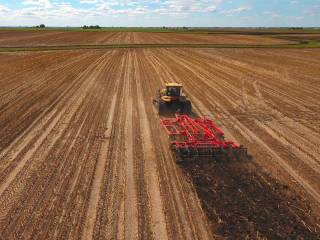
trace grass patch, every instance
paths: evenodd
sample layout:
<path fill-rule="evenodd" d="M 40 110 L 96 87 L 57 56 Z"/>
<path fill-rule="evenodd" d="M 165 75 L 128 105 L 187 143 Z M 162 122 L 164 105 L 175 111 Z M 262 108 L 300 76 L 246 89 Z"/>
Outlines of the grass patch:
<path fill-rule="evenodd" d="M 293 29 L 287 28 L 174 28 L 152 27 L 103 27 L 100 29 L 83 29 L 80 27 L 48 27 L 44 28 L 24 27 L 0 27 L 0 31 L 34 31 L 38 32 L 41 31 L 70 31 L 103 32 L 137 32 L 166 33 L 182 33 L 205 34 L 230 34 L 253 35 L 262 35 L 295 34 L 313 34 L 320 33 L 320 29 L 314 28 Z"/>
<path fill-rule="evenodd" d="M 161 33 L 197 33 L 195 32 L 201 33 L 205 33 L 209 31 L 203 31 L 190 29 L 176 28 L 136 28 L 108 27 L 103 27 L 100 29 L 84 29 L 80 27 L 57 27 L 35 28 L 28 27 L 22 28 L 8 28 L 0 27 L 0 31 L 11 31 L 32 32 L 53 31 L 78 32 L 140 32 Z"/>

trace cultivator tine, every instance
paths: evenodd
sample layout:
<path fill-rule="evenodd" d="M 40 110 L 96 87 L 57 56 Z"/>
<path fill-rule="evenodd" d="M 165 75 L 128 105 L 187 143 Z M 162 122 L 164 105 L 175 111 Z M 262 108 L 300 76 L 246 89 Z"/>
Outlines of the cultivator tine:
<path fill-rule="evenodd" d="M 247 149 L 242 146 L 239 146 L 233 142 L 224 140 L 224 134 L 220 128 L 215 125 L 213 121 L 207 118 L 200 118 L 194 119 L 186 115 L 176 115 L 176 117 L 172 119 L 163 119 L 161 122 L 169 136 L 171 144 L 171 148 L 175 154 L 177 161 L 181 161 L 185 162 L 193 160 L 202 161 L 231 161 L 240 159 L 241 160 L 246 158 L 247 154 Z"/>

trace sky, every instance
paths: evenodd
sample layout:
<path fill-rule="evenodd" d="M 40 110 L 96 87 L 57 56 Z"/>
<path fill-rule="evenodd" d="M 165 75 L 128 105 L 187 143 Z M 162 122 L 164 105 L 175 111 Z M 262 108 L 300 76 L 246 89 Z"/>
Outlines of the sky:
<path fill-rule="evenodd" d="M 88 25 L 136 27 L 159 27 L 163 26 L 172 27 L 178 26 L 199 27 L 320 27 L 320 0 L 135 0 L 131 1 L 125 0 L 10 0 L 0 0 L 0 26 L 30 26 L 42 24 L 49 26 L 77 26 Z"/>

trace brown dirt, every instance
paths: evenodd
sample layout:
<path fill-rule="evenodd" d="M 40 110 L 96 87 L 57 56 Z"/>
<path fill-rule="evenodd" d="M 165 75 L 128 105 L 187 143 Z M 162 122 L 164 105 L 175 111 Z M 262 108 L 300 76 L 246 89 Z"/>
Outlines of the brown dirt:
<path fill-rule="evenodd" d="M 285 35 L 280 34 L 282 35 L 277 35 L 276 37 L 293 41 L 320 41 L 320 34 L 291 34 Z"/>
<path fill-rule="evenodd" d="M 193 183 L 202 202 L 203 208 L 206 212 L 213 231 L 217 236 L 217 238 L 222 237 L 229 239 L 318 239 L 320 227 L 316 224 L 320 219 L 310 215 L 312 208 L 306 199 L 299 196 L 295 193 L 286 185 L 282 184 L 267 174 L 261 169 L 250 162 L 230 162 L 224 163 L 194 164 L 184 165 L 182 166 Z"/>
<path fill-rule="evenodd" d="M 0 33 L 0 46 L 4 47 L 13 46 L 47 46 L 87 44 L 134 44 L 184 44 L 246 44 L 283 44 L 290 43 L 291 41 L 261 36 L 240 35 L 232 34 L 189 34 L 167 33 L 155 33 L 133 32 L 69 32 L 47 31 L 40 32 L 24 31 L 2 31 Z"/>
<path fill-rule="evenodd" d="M 319 86 L 320 50 L 266 50 L 206 49 L 200 50 L 181 49 L 117 50 L 20 53 L 0 53 L 0 237 L 7 239 L 90 239 L 211 239 L 212 232 L 219 237 L 244 236 L 240 226 L 252 233 L 258 232 L 268 239 L 284 233 L 285 224 L 281 221 L 289 221 L 296 229 L 288 228 L 289 236 L 318 237 L 316 219 L 319 214 L 320 174 L 320 153 L 318 149 L 320 138 Z M 226 133 L 227 137 L 247 146 L 253 158 L 253 165 L 245 167 L 239 164 L 224 166 L 213 164 L 204 169 L 197 166 L 185 169 L 177 165 L 168 147 L 168 139 L 160 125 L 158 116 L 152 104 L 152 98 L 156 90 L 165 82 L 182 81 L 193 103 L 196 114 L 214 117 L 219 114 L 218 123 Z M 263 223 L 265 217 L 276 219 L 273 223 Z M 230 200 L 230 209 L 225 204 L 224 197 Z M 272 211 L 278 202 L 280 211 Z M 262 198 L 259 203 L 252 195 Z M 216 224 L 219 216 L 224 222 Z M 236 192 L 238 186 L 244 194 Z M 273 230 L 268 234 L 267 230 L 270 226 Z M 212 188 L 218 193 L 207 191 Z M 238 194 L 236 199 L 231 198 L 234 194 Z"/>

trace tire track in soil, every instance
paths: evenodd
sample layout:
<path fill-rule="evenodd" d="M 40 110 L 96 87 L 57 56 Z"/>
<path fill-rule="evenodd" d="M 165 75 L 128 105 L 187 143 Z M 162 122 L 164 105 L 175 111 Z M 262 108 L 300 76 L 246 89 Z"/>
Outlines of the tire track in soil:
<path fill-rule="evenodd" d="M 28 202 L 33 205 L 28 206 L 26 202 L 23 203 L 23 209 L 20 211 L 28 211 L 24 214 L 19 214 L 22 219 L 20 220 L 23 221 L 31 220 L 22 217 L 28 216 L 28 212 L 34 208 L 34 204 L 40 200 L 36 201 L 35 200 L 41 192 L 39 190 L 45 188 L 40 186 L 47 181 L 51 179 L 47 179 L 44 181 L 40 181 L 40 179 L 46 176 L 45 173 L 49 172 L 49 174 L 53 172 L 57 173 L 53 171 L 49 171 L 49 167 L 54 167 L 57 160 L 63 156 L 63 150 L 61 150 L 60 156 L 56 159 L 49 161 L 51 165 L 47 165 L 43 162 L 36 161 L 36 159 L 41 159 L 38 157 L 33 160 L 33 164 L 32 164 L 34 173 L 39 173 L 34 177 L 39 178 L 39 181 L 33 180 L 33 184 L 29 184 L 27 185 L 29 188 L 36 184 L 40 184 L 39 186 L 34 188 L 30 191 L 23 191 L 26 194 L 30 194 L 32 196 L 28 198 Z M 72 96 L 72 100 L 68 99 L 70 104 L 70 105 L 65 106 L 65 111 L 67 111 L 63 118 L 60 121 L 59 125 L 61 125 L 55 129 L 59 129 L 58 133 L 54 131 L 52 134 L 52 138 L 55 142 L 62 134 L 68 135 L 66 128 L 69 125 L 67 124 L 80 107 L 85 98 L 86 93 L 91 89 L 90 85 L 93 85 L 89 83 L 81 86 L 85 89 L 80 91 L 78 90 L 77 94 Z M 46 144 L 40 149 L 38 151 L 38 155 L 47 156 L 43 154 L 45 153 L 42 149 L 48 149 L 49 151 L 47 154 L 48 157 L 52 157 L 58 150 L 57 145 L 65 143 L 65 140 L 61 140 L 61 143 L 57 144 L 52 143 L 52 147 Z M 16 222 L 14 226 L 18 228 L 18 223 Z M 11 220 L 11 227 L 14 222 L 15 221 Z M 27 170 L 33 171 L 30 168 L 29 166 Z M 38 208 L 42 205 L 40 204 L 36 206 Z M 54 181 L 51 181 L 51 184 L 54 184 Z M 31 191 L 37 191 L 33 193 L 32 195 Z M 45 159 L 48 161 L 45 157 L 42 161 Z M 58 164 L 62 164 L 60 161 Z M 11 215 L 11 219 L 14 215 Z M 20 219 L 17 217 L 17 221 Z M 44 212 L 46 209 L 44 207 Z M 93 81 L 90 83 L 94 83 Z M 48 141 L 48 139 L 45 140 Z"/>
<path fill-rule="evenodd" d="M 132 83 L 133 79 L 132 78 L 133 63 L 132 58 L 132 53 L 129 49 L 128 54 L 128 62 L 124 76 L 124 80 L 127 84 L 126 90 L 124 94 L 127 96 L 126 113 L 125 136 L 125 146 L 126 144 L 125 153 L 125 183 L 124 210 L 125 210 L 124 217 L 124 226 L 125 230 L 124 239 L 138 239 L 138 211 L 136 183 L 136 174 L 134 166 L 133 145 L 134 145 L 133 126 L 133 98 L 137 96 L 131 95 L 133 94 Z"/>
<path fill-rule="evenodd" d="M 6 158 L 6 161 L 10 156 L 6 156 L 6 155 L 9 151 L 14 152 L 13 155 L 18 155 L 19 151 L 20 150 L 15 151 L 12 149 L 14 145 L 17 149 L 22 149 L 24 148 L 20 145 L 19 144 L 19 140 L 21 143 L 21 139 L 27 138 L 27 134 L 31 135 L 33 134 L 30 134 L 31 129 L 35 135 L 36 131 L 33 129 L 39 126 L 36 125 L 40 125 L 43 124 L 44 120 L 43 119 L 44 117 L 48 119 L 48 115 L 53 114 L 51 113 L 50 113 L 60 100 L 72 89 L 74 84 L 72 84 L 63 90 L 59 96 L 52 102 L 48 105 L 46 110 L 44 111 L 32 121 L 30 125 L 23 131 L 19 137 L 19 138 L 14 139 L 7 148 L 2 151 L 1 154 L 2 158 Z M 43 89 L 40 90 L 43 91 Z M 7 161 L 6 162 L 8 165 Z"/>
<path fill-rule="evenodd" d="M 93 126 L 91 126 L 90 132 L 93 138 L 97 140 L 93 146 L 88 145 L 88 149 L 92 149 L 87 156 L 86 163 L 82 167 L 80 176 L 88 176 L 84 181 L 83 178 L 79 178 L 78 187 L 79 185 L 79 190 L 83 189 L 83 198 L 78 207 L 82 209 L 82 214 L 74 210 L 70 211 L 75 222 L 79 217 L 84 217 L 88 211 L 87 206 L 88 197 L 90 193 L 90 189 L 92 185 L 92 181 L 97 160 L 99 157 L 99 151 L 101 144 L 101 140 L 103 140 L 103 132 L 96 138 L 96 130 L 100 129 L 104 129 L 105 117 L 106 117 L 104 113 L 107 106 L 105 102 L 109 95 L 102 94 L 110 87 L 109 82 L 105 82 L 103 76 L 107 72 L 109 72 L 111 76 L 116 73 L 117 68 L 115 68 L 116 62 L 112 55 L 112 61 L 108 61 L 108 67 L 103 68 L 103 73 L 99 79 L 101 80 L 97 83 L 97 87 L 96 94 L 93 90 L 92 95 L 92 102 L 88 104 L 88 108 L 91 110 L 92 116 L 97 115 L 92 122 Z M 72 228 L 73 231 L 71 236 L 76 237 L 82 232 L 83 228 L 82 222 L 77 221 L 77 228 Z M 98 104 L 98 111 L 89 108 Z M 68 229 L 64 229 L 64 234 L 68 234 L 69 237 Z M 83 135 L 86 136 L 87 134 Z"/>
<path fill-rule="evenodd" d="M 65 170 L 70 179 L 69 181 L 64 181 L 62 185 L 66 186 L 60 189 L 68 189 L 67 194 L 57 201 L 63 202 L 64 208 L 60 213 L 53 213 L 55 217 L 51 217 L 61 225 L 65 227 L 57 229 L 57 226 L 48 231 L 47 236 L 53 235 L 62 238 L 66 238 L 69 234 L 70 223 L 72 221 L 67 219 L 71 217 L 75 219 L 84 217 L 88 211 L 87 209 L 90 196 L 90 188 L 92 184 L 95 165 L 98 161 L 99 155 L 99 147 L 104 140 L 105 129 L 102 124 L 108 121 L 105 118 L 109 115 L 102 115 L 103 111 L 106 107 L 106 96 L 101 94 L 113 85 L 105 83 L 102 77 L 105 73 L 105 69 L 110 70 L 113 66 L 112 62 L 109 57 L 98 71 L 95 71 L 95 77 L 90 78 L 92 83 L 96 79 L 95 87 L 88 97 L 88 99 L 83 107 L 78 113 L 79 119 L 86 115 L 90 117 L 96 116 L 92 119 L 88 118 L 86 122 L 87 127 L 83 128 L 79 137 L 76 137 L 76 146 L 72 153 L 68 158 L 72 159 L 71 163 Z M 81 208 L 81 215 L 78 214 L 75 207 L 75 201 L 81 189 L 85 195 L 83 200 L 78 208 Z M 77 226 L 78 232 L 73 231 L 72 234 L 77 236 L 81 233 L 82 225 L 78 222 Z M 95 102 L 98 100 L 97 95 L 102 95 L 98 104 Z M 78 164 L 84 161 L 84 164 Z M 110 71 L 110 75 L 112 75 L 112 71 Z M 86 180 L 82 180 L 87 176 Z"/>
<path fill-rule="evenodd" d="M 109 159 L 103 172 L 103 182 L 96 207 L 96 220 L 91 222 L 91 230 L 87 231 L 96 238 L 100 236 L 104 238 L 117 238 L 124 237 L 125 206 L 129 207 L 130 201 L 125 194 L 125 180 L 127 155 L 125 147 L 133 143 L 126 143 L 124 139 L 130 126 L 129 122 L 132 118 L 132 126 L 136 125 L 141 113 L 145 115 L 147 110 L 137 112 L 133 111 L 131 116 L 125 111 L 131 107 L 140 105 L 137 100 L 133 101 L 126 99 L 135 92 L 141 91 L 142 87 L 136 84 L 140 79 L 129 77 L 131 70 L 122 71 L 126 65 L 133 64 L 139 65 L 132 59 L 126 51 L 115 51 L 114 57 L 110 65 L 105 55 L 100 56 L 102 61 L 93 69 L 89 69 L 81 78 L 78 85 L 73 85 L 69 92 L 62 94 L 56 106 L 57 112 L 49 112 L 43 118 L 47 118 L 42 127 L 36 124 L 26 136 L 30 136 L 30 139 L 24 139 L 26 150 L 38 136 L 38 128 L 45 136 L 43 130 L 56 119 L 57 122 L 34 153 L 19 173 L 23 178 L 17 176 L 0 197 L 8 201 L 14 199 L 8 195 L 16 196 L 11 206 L 7 204 L 5 208 L 10 219 L 6 216 L 4 235 L 8 236 L 38 238 L 78 238 L 80 234 L 85 235 L 86 219 L 89 209 L 90 198 L 101 147 L 100 135 L 95 135 L 102 124 L 108 121 L 103 114 L 109 112 L 107 99 L 110 92 L 116 93 L 116 106 L 120 105 L 120 112 L 116 110 L 113 123 L 114 127 L 110 133 L 110 143 L 107 148 Z M 149 197 L 140 193 L 149 187 L 144 174 L 145 167 L 149 164 L 148 157 L 144 157 L 143 162 L 146 166 L 141 167 L 139 160 L 136 156 L 132 161 L 131 169 L 135 182 L 127 187 L 134 186 L 146 205 L 140 207 L 136 204 L 139 214 L 139 225 L 131 229 L 141 229 L 143 233 L 138 236 L 145 236 L 149 239 L 153 237 L 158 238 L 167 234 L 165 227 L 158 223 L 158 216 L 165 214 L 161 208 L 155 218 L 151 222 Z M 99 76 L 118 71 L 119 89 L 113 90 L 112 84 L 105 85 Z M 151 223 L 155 223 L 154 231 L 158 233 L 158 226 L 163 227 L 161 235 L 157 236 L 151 235 Z M 135 146 L 132 151 L 144 156 L 139 147 Z M 134 136 L 136 130 L 131 133 L 133 138 L 140 137 L 143 133 L 138 131 L 139 136 Z M 150 143 L 140 141 L 140 147 Z M 26 152 L 22 152 L 17 155 L 25 156 Z M 16 150 L 23 146 L 14 145 Z M 27 164 L 32 161 L 32 165 Z M 135 75 L 139 75 L 136 71 Z"/>
<path fill-rule="evenodd" d="M 70 176 L 70 180 L 63 184 L 69 188 L 69 193 L 65 196 L 63 196 L 65 200 L 61 199 L 59 201 L 64 203 L 65 206 L 62 217 L 58 217 L 58 221 L 63 227 L 59 229 L 51 229 L 46 234 L 50 236 L 50 231 L 60 238 L 79 238 L 83 228 L 83 222 L 82 218 L 86 216 L 90 194 L 91 193 L 90 188 L 91 187 L 95 170 L 95 166 L 99 157 L 99 147 L 102 143 L 104 139 L 104 124 L 107 120 L 105 115 L 103 115 L 106 109 L 106 102 L 107 96 L 102 94 L 103 92 L 108 90 L 111 85 L 104 81 L 103 75 L 105 74 L 105 69 L 110 70 L 114 64 L 109 58 L 104 59 L 104 63 L 99 70 L 95 71 L 91 81 L 95 83 L 94 88 L 89 94 L 85 103 L 78 113 L 80 120 L 82 115 L 87 115 L 86 126 L 82 129 L 81 134 L 77 140 L 77 146 L 69 157 L 74 160 L 72 165 L 68 166 L 66 175 Z M 71 229 L 70 223 L 76 224 Z M 112 71 L 109 71 L 110 75 L 112 75 Z M 99 98 L 96 96 L 102 96 Z"/>
<path fill-rule="evenodd" d="M 151 218 L 150 197 L 148 189 L 148 180 L 145 176 L 146 166 L 148 159 L 144 157 L 142 133 L 144 126 L 141 125 L 140 117 L 141 113 L 141 109 L 138 103 L 138 96 L 142 93 L 138 93 L 138 87 L 137 85 L 140 80 L 139 67 L 136 58 L 136 51 L 130 51 L 133 55 L 133 71 L 132 75 L 133 77 L 132 81 L 133 95 L 134 96 L 133 101 L 134 110 L 133 113 L 133 121 L 135 141 L 134 148 L 134 162 L 136 174 L 137 193 L 138 199 L 138 215 L 139 239 L 154 239 L 154 236 L 151 227 L 152 222 Z"/>
<path fill-rule="evenodd" d="M 229 116 L 229 121 L 232 121 L 232 125 L 240 128 L 244 132 L 255 142 L 261 147 L 271 154 L 269 155 L 280 164 L 302 187 L 313 197 L 316 202 L 320 203 L 320 196 L 318 192 L 311 186 L 309 182 L 299 175 L 295 169 L 291 166 L 269 146 L 260 138 L 231 114 L 227 109 L 221 105 L 222 101 L 225 100 L 224 106 L 233 105 L 230 99 L 225 97 L 222 93 L 223 91 L 220 92 L 216 89 L 211 87 L 210 83 L 207 79 L 203 77 L 198 75 L 197 77 L 202 83 L 206 88 L 211 90 L 211 94 L 206 94 L 208 101 L 203 105 L 209 106 L 214 103 L 217 107 L 215 109 L 219 109 L 223 115 Z M 185 68 L 189 70 L 189 69 L 194 69 L 194 65 L 184 60 Z M 199 92 L 204 91 L 190 81 L 187 83 L 194 86 L 192 87 L 187 87 L 187 89 L 199 89 Z M 218 101 L 212 98 L 212 92 L 215 92 L 214 96 L 220 96 Z M 172 61 L 177 61 L 176 58 L 171 57 Z M 195 98 L 196 94 L 192 94 L 192 97 Z M 181 61 L 179 61 L 179 65 L 183 65 Z M 194 70 L 190 70 L 194 74 Z M 171 68 L 167 65 L 166 66 L 167 68 Z M 183 79 L 189 79 L 187 77 Z"/>
<path fill-rule="evenodd" d="M 153 234 L 153 239 L 168 239 L 166 224 L 163 205 L 163 200 L 161 196 L 159 180 L 156 161 L 155 157 L 156 155 L 153 148 L 149 143 L 152 142 L 150 131 L 150 128 L 148 120 L 142 93 L 144 92 L 139 80 L 141 79 L 139 65 L 137 60 L 137 56 L 135 54 L 134 65 L 136 70 L 137 70 L 136 74 L 137 102 L 137 107 L 139 110 L 139 117 L 140 129 L 142 129 L 141 135 L 142 141 L 142 149 L 144 162 L 145 176 L 144 176 L 149 199 L 150 217 L 150 229 Z"/>
<path fill-rule="evenodd" d="M 41 130 L 41 126 L 34 131 L 31 128 L 29 135 L 23 138 L 23 142 L 16 148 L 18 152 L 12 154 L 13 159 L 19 159 L 19 163 L 14 165 L 12 171 L 5 175 L 6 180 L 2 180 L 0 191 L 1 196 L 5 190 L 14 179 L 16 175 L 20 172 L 26 164 L 28 160 L 29 163 L 31 157 L 38 149 L 46 139 L 48 134 L 55 128 L 57 129 L 56 124 L 60 121 L 60 117 L 67 113 L 70 109 L 66 108 L 59 113 L 56 113 L 56 115 L 52 114 L 52 116 L 48 118 L 48 121 L 44 121 Z M 62 95 L 64 98 L 66 93 L 71 94 L 75 92 L 70 92 L 71 88 L 65 91 Z M 30 147 L 30 141 L 34 143 Z M 53 107 L 49 106 L 49 110 Z M 37 134 L 38 131 L 41 134 Z M 27 151 L 23 150 L 27 148 Z M 24 158 L 20 159 L 20 156 Z M 32 136 L 35 135 L 35 137 Z"/>
<path fill-rule="evenodd" d="M 286 164 L 296 172 L 296 180 L 309 184 L 312 178 L 304 176 L 308 162 L 314 167 L 314 171 L 318 170 L 317 151 L 306 153 L 317 144 L 318 136 L 315 132 L 308 140 L 306 136 L 296 144 L 292 144 L 291 139 L 311 130 L 302 124 L 293 125 L 294 117 L 289 121 L 269 122 L 245 123 L 245 117 L 232 110 L 241 96 L 241 83 L 227 80 L 245 69 L 240 67 L 234 71 L 230 70 L 236 62 L 232 62 L 219 70 L 223 63 L 219 60 L 217 64 L 208 60 L 215 59 L 195 50 L 127 50 L 86 51 L 72 55 L 72 59 L 60 61 L 62 54 L 45 53 L 33 60 L 39 61 L 50 55 L 52 64 L 40 74 L 36 74 L 29 85 L 21 86 L 22 80 L 14 81 L 19 75 L 12 72 L 8 80 L 10 84 L 2 99 L 9 104 L 2 106 L 8 117 L 18 109 L 22 111 L 14 122 L 2 122 L 8 131 L 25 118 L 25 125 L 12 133 L 8 132 L 8 144 L 1 152 L 0 191 L 0 235 L 6 238 L 53 239 L 126 239 L 130 238 L 157 239 L 211 239 L 210 231 L 195 191 L 188 179 L 176 164 L 168 146 L 168 141 L 159 124 L 159 119 L 151 104 L 154 93 L 164 82 L 175 81 L 183 82 L 198 112 L 211 115 L 214 110 L 226 118 L 222 126 L 232 138 L 243 141 L 250 146 L 255 142 L 256 148 L 251 150 L 259 159 L 270 157 L 277 165 Z M 281 98 L 288 98 L 285 111 L 292 112 L 291 106 L 303 107 L 304 103 L 300 95 L 295 96 L 296 90 L 283 93 L 281 86 L 279 91 L 271 89 L 272 81 L 267 80 L 262 72 L 259 76 L 259 91 L 266 105 L 272 108 L 269 98 L 280 91 Z M 254 96 L 254 86 L 247 85 L 248 106 L 260 96 Z M 31 77 L 37 70 L 37 64 L 28 66 L 23 73 Z M 304 162 L 295 157 L 298 166 L 291 166 L 287 160 L 290 156 L 303 158 Z M 275 137 L 284 135 L 288 130 L 279 147 L 273 146 Z M 242 194 L 248 206 L 252 206 L 254 201 Z M 118 35 L 126 41 L 137 36 L 133 35 Z M 301 218 L 301 214 L 292 206 L 290 212 Z M 291 145 L 292 149 L 281 152 L 282 147 Z M 47 94 L 51 101 L 41 102 Z M 28 107 L 19 108 L 28 99 Z M 302 163 L 303 174 L 297 170 Z M 315 189 L 314 198 L 320 197 Z M 19 91 L 24 95 L 15 98 Z M 40 101 L 41 107 L 35 105 Z M 303 91 L 309 91 L 306 86 Z M 229 98 L 224 97 L 229 92 Z"/>
<path fill-rule="evenodd" d="M 103 182 L 103 174 L 105 170 L 106 162 L 108 159 L 107 155 L 110 142 L 110 138 L 113 124 L 116 107 L 116 93 L 113 97 L 107 122 L 106 127 L 107 129 L 104 134 L 105 139 L 100 149 L 100 155 L 96 166 L 96 170 L 90 197 L 88 210 L 86 219 L 86 223 L 84 228 L 84 232 L 81 239 L 88 239 L 92 238 L 94 229 L 94 225 L 96 220 L 96 214 L 99 198 L 101 186 Z"/>
<path fill-rule="evenodd" d="M 154 147 L 155 145 L 159 173 L 162 189 L 162 196 L 166 199 L 164 202 L 166 211 L 169 230 L 170 238 L 193 239 L 210 239 L 210 232 L 206 223 L 205 217 L 201 209 L 200 204 L 190 183 L 188 183 L 181 172 L 178 168 L 172 155 L 168 147 L 168 141 L 162 130 L 158 124 L 154 125 L 152 123 L 151 128 L 152 140 Z M 154 62 L 148 51 L 145 51 L 142 59 L 144 59 L 143 68 L 141 68 L 142 78 L 145 82 L 145 86 L 153 86 L 153 88 L 149 87 L 148 91 L 148 95 L 143 98 L 145 102 L 151 101 L 152 97 L 154 97 L 154 93 L 158 86 L 162 86 L 160 79 L 166 79 L 166 81 L 174 81 L 176 80 L 170 72 L 169 74 L 166 68 L 164 71 L 159 70 L 158 62 Z M 149 122 L 159 122 L 157 115 L 152 106 L 147 109 Z M 149 81 L 147 80 L 155 77 L 150 75 L 152 72 L 156 72 L 159 76 L 157 76 L 159 82 Z M 160 141 L 154 143 L 154 141 L 160 137 Z"/>
<path fill-rule="evenodd" d="M 124 180 L 122 175 L 124 170 L 124 131 L 126 114 L 125 107 L 126 96 L 124 96 L 126 85 L 124 81 L 124 67 L 127 61 L 123 52 L 117 51 L 117 65 L 120 65 L 119 70 L 115 78 L 119 79 L 118 90 L 116 88 L 115 90 L 117 98 L 116 102 L 117 110 L 115 113 L 113 127 L 111 133 L 111 144 L 109 145 L 108 152 L 109 160 L 105 169 L 103 179 L 104 179 L 99 199 L 97 213 L 96 222 L 94 232 L 94 239 L 98 239 L 102 238 L 107 239 L 116 239 L 123 237 L 124 229 L 120 230 L 120 228 L 125 226 L 119 226 L 119 221 L 124 221 L 124 209 L 121 208 L 124 196 Z"/>
<path fill-rule="evenodd" d="M 180 67 L 181 71 L 177 71 L 177 70 L 172 63 L 174 60 L 172 57 L 171 65 L 166 64 L 168 61 L 168 54 L 166 54 L 166 61 L 161 58 L 157 63 L 157 65 L 163 65 L 162 69 L 167 71 L 167 76 L 174 76 L 174 79 L 178 79 L 175 73 L 179 74 L 180 80 L 181 78 L 187 90 L 192 89 L 192 91 L 190 91 L 192 100 L 196 103 L 200 103 L 200 109 L 206 106 L 210 107 L 214 106 L 214 110 L 218 109 L 224 113 L 231 115 L 219 104 L 217 100 L 214 100 L 212 96 L 218 97 L 217 96 L 221 95 L 209 86 L 205 80 L 205 79 L 200 77 L 202 84 L 199 84 L 199 75 L 198 78 L 198 82 L 189 80 L 190 79 L 190 75 L 186 69 Z M 241 124 L 239 121 L 231 116 L 228 120 L 233 120 L 234 122 L 233 126 L 237 126 L 241 129 L 252 139 L 260 146 L 265 148 L 269 148 L 266 150 L 271 153 L 276 160 L 283 162 L 279 162 L 285 164 L 285 161 L 282 159 L 252 132 Z M 308 187 L 308 183 L 297 174 L 296 173 L 295 177 Z M 309 189 L 316 198 L 318 193 L 309 188 Z M 199 95 L 206 96 L 206 98 L 198 99 L 194 96 L 201 96 Z M 213 112 L 205 108 L 202 110 L 207 113 Z M 205 86 L 204 88 L 200 88 L 199 86 Z M 223 96 L 217 99 L 223 99 Z M 181 65 L 181 60 L 179 64 L 176 65 Z M 209 90 L 211 94 L 207 93 Z M 292 168 L 288 171 L 293 170 Z M 288 165 L 284 167 L 289 167 Z M 188 68 L 192 66 L 190 65 Z M 211 92 L 214 91 L 214 93 Z"/>
<path fill-rule="evenodd" d="M 292 129 L 287 128 L 285 127 L 287 126 L 280 126 L 275 130 L 280 131 L 287 131 L 287 133 L 288 135 L 295 130 L 299 135 L 298 139 L 302 137 L 301 142 L 292 142 L 293 147 L 296 145 L 298 149 L 299 147 L 302 152 L 304 150 L 298 146 L 298 144 L 303 144 L 303 137 L 300 135 L 303 135 L 303 131 L 299 131 L 299 127 L 301 129 L 302 126 L 297 126 Z M 307 149 L 307 146 L 304 144 L 305 151 L 304 156 L 302 159 L 305 160 L 306 164 L 308 164 L 312 169 L 314 164 L 313 160 L 309 159 L 309 156 L 313 154 L 314 151 L 310 150 Z M 260 91 L 257 88 L 257 86 L 254 81 L 253 84 L 255 91 L 254 95 L 258 95 L 258 99 L 261 99 L 261 93 L 259 94 L 260 93 L 257 94 L 257 90 Z M 292 151 L 295 155 L 299 156 L 300 155 L 301 157 L 301 152 L 296 151 Z M 308 140 L 311 141 L 312 137 L 315 133 L 310 133 L 308 134 L 312 134 Z M 228 68 L 224 66 L 225 72 L 228 72 Z M 275 112 L 275 110 L 273 109 L 269 109 L 269 107 L 267 108 L 271 111 L 269 112 Z M 204 67 L 204 64 L 200 65 L 198 66 Z M 282 128 L 286 128 L 287 129 L 287 130 L 282 129 Z M 206 63 L 206 65 L 209 65 L 209 63 Z M 277 114 L 281 114 L 279 111 Z M 274 124 L 277 124 L 277 122 L 274 122 Z M 201 62 L 201 57 L 199 62 Z M 305 131 L 306 131 L 305 127 L 304 130 Z M 211 72 L 211 70 L 209 67 L 208 70 L 209 68 Z M 287 136 L 282 136 L 285 137 Z M 278 139 L 280 138 L 275 138 Z M 318 140 L 313 140 L 316 141 Z"/>
<path fill-rule="evenodd" d="M 2 151 L 0 156 L 3 161 L 1 161 L 1 169 L 7 168 L 10 163 L 10 160 L 14 160 L 17 155 L 24 149 L 26 145 L 33 136 L 37 134 L 37 132 L 41 130 L 41 126 L 45 124 L 47 119 L 51 119 L 52 111 L 57 111 L 53 108 L 58 108 L 60 101 L 64 98 L 66 94 L 73 90 L 74 87 L 80 83 L 75 82 L 66 87 L 62 86 L 59 90 L 61 89 L 62 91 L 57 98 L 49 104 L 44 111 L 37 116 L 21 134 L 17 137 Z M 73 71 L 78 71 L 79 69 L 75 69 L 71 68 L 70 71 L 75 70 Z M 80 78 L 86 72 L 82 72 L 79 77 Z M 1 171 L 1 174 L 6 174 L 6 173 Z M 46 90 L 41 89 L 42 92 Z M 12 138 L 11 136 L 8 138 Z M 10 107 L 13 108 L 14 106 Z M 79 64 L 74 64 L 77 65 Z"/>
<path fill-rule="evenodd" d="M 35 135 L 41 130 L 41 126 L 46 124 L 46 120 L 49 120 L 54 115 L 54 111 L 58 111 L 56 110 L 59 109 L 59 101 L 66 97 L 67 94 L 70 94 L 71 91 L 75 92 L 74 88 L 80 83 L 74 82 L 69 86 L 62 91 L 58 98 L 54 99 L 56 100 L 49 105 L 48 104 L 46 111 L 39 115 L 24 132 L 20 137 L 15 139 L 10 145 L 8 149 L 4 149 L 1 153 L 1 158 L 5 158 L 6 162 L 9 162 L 6 160 L 10 159 L 14 159 L 25 147 L 28 142 Z M 87 72 L 84 72 L 79 75 L 79 78 L 86 73 Z M 57 109 L 52 109 L 55 107 Z"/>

